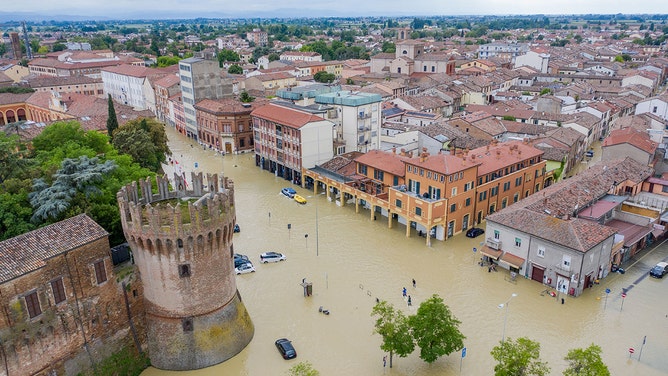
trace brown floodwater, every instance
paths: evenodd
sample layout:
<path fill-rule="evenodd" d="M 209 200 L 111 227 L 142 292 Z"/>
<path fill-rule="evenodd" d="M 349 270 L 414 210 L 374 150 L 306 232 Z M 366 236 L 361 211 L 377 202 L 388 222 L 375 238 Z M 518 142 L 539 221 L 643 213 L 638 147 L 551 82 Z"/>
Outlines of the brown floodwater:
<path fill-rule="evenodd" d="M 219 365 L 190 372 L 171 372 L 148 368 L 141 376 L 286 375 L 289 368 L 301 361 L 308 361 L 323 375 L 492 375 L 495 362 L 489 351 L 503 339 L 525 336 L 541 343 L 541 358 L 549 363 L 552 375 L 561 375 L 567 364 L 563 359 L 569 349 L 586 347 L 593 343 L 601 346 L 603 359 L 614 375 L 668 375 L 668 278 L 660 280 L 647 277 L 647 270 L 657 262 L 668 258 L 668 242 L 642 254 L 623 274 L 613 273 L 577 298 L 565 297 L 564 302 L 547 294 L 543 285 L 523 278 L 511 282 L 507 271 L 490 272 L 477 264 L 481 255 L 472 250 L 479 247 L 485 235 L 472 239 L 459 235 L 445 242 L 434 241 L 430 248 L 417 234 L 408 239 L 401 224 L 389 230 L 385 216 L 373 221 L 367 209 L 355 214 L 354 205 L 341 206 L 322 195 L 314 197 L 312 191 L 292 186 L 309 201 L 303 206 L 283 196 L 279 191 L 291 183 L 255 167 L 253 154 L 221 156 L 196 144 L 167 128 L 173 155 L 187 171 L 222 172 L 235 181 L 237 222 L 242 230 L 234 238 L 234 252 L 249 255 L 258 272 L 237 276 L 238 289 L 255 326 L 255 334 L 250 344 L 237 356 Z M 420 302 L 437 293 L 461 322 L 460 329 L 465 336 L 466 355 L 463 360 L 459 351 L 429 364 L 419 359 L 419 349 L 405 358 L 394 357 L 394 368 L 383 367 L 380 337 L 372 333 L 374 319 L 369 315 L 377 299 L 386 300 L 407 314 L 415 314 Z M 299 354 L 296 360 L 282 360 L 273 343 L 282 337 L 290 338 Z M 286 253 L 286 262 L 259 264 L 259 254 L 271 250 Z M 303 278 L 313 283 L 313 295 L 305 298 L 301 284 Z M 409 307 L 401 294 L 405 286 L 414 304 Z M 622 289 L 631 287 L 625 299 L 621 297 Z M 328 316 L 318 312 L 321 306 L 331 312 Z M 505 308 L 498 308 L 516 294 Z M 631 346 L 636 351 L 629 357 Z"/>

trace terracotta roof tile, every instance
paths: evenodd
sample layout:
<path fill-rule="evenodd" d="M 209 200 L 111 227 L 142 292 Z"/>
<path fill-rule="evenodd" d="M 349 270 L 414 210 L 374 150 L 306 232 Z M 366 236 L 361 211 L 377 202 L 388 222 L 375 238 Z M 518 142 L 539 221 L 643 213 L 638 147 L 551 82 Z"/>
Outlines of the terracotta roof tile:
<path fill-rule="evenodd" d="M 647 132 L 642 132 L 632 128 L 624 128 L 622 129 L 612 131 L 608 137 L 604 141 L 602 147 L 607 147 L 627 143 L 651 155 L 655 154 L 658 144 L 650 140 L 650 138 Z"/>
<path fill-rule="evenodd" d="M 290 108 L 281 106 L 273 103 L 268 104 L 258 108 L 251 113 L 251 116 L 262 118 L 277 123 L 295 128 L 299 128 L 311 122 L 316 122 L 326 120 L 321 117 L 305 112 Z"/>
<path fill-rule="evenodd" d="M 385 151 L 377 150 L 372 150 L 357 158 L 356 162 L 372 167 L 376 169 L 388 172 L 396 176 L 405 177 L 405 166 L 404 161 L 410 160 L 410 158 Z"/>
<path fill-rule="evenodd" d="M 81 214 L 65 220 L 18 236 L 4 241 L 0 242 L 0 284 L 16 278 L 45 266 L 48 259 L 60 254 L 77 248 L 109 235 L 102 227 L 85 214 Z"/>

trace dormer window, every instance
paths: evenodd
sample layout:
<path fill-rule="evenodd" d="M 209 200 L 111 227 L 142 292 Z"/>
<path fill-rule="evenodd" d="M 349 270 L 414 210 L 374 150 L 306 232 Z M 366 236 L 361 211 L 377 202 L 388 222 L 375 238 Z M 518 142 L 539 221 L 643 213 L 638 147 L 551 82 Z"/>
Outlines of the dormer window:
<path fill-rule="evenodd" d="M 403 50 L 402 53 L 402 54 L 407 55 L 408 54 L 407 50 Z"/>

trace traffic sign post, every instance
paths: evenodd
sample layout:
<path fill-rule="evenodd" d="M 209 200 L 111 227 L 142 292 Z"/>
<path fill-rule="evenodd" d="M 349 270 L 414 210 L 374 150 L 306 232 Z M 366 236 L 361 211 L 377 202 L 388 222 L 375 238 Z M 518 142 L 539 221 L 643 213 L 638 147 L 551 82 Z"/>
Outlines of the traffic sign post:
<path fill-rule="evenodd" d="M 461 352 L 460 365 L 460 375 L 461 373 L 463 359 L 466 355 L 466 351 L 467 351 L 466 347 L 463 347 Z"/>
<path fill-rule="evenodd" d="M 646 334 L 643 339 L 643 340 L 640 351 L 639 352 L 638 361 L 640 361 L 643 349 L 646 342 L 646 336 L 647 338 Z"/>
<path fill-rule="evenodd" d="M 635 351 L 636 350 L 632 347 L 630 347 L 628 351 L 629 351 L 629 359 L 630 359 L 632 355 Z"/>
<path fill-rule="evenodd" d="M 606 297 L 604 306 L 604 310 L 607 306 L 607 302 L 609 294 L 612 291 L 608 288 L 606 288 L 605 293 L 606 293 Z"/>
<path fill-rule="evenodd" d="M 621 295 L 622 299 L 622 302 L 620 308 L 620 312 L 622 311 L 624 302 L 626 295 L 626 294 L 624 291 Z"/>

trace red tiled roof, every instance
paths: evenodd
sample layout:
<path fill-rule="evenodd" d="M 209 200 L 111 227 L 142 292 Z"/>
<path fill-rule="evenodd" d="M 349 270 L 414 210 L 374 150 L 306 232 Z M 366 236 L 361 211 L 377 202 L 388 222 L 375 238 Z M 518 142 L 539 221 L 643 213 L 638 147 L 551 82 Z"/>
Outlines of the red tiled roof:
<path fill-rule="evenodd" d="M 658 145 L 654 142 L 650 140 L 649 135 L 645 132 L 639 131 L 631 127 L 612 131 L 608 137 L 604 141 L 602 146 L 605 147 L 627 143 L 651 155 L 653 155 Z"/>
<path fill-rule="evenodd" d="M 166 76 L 159 79 L 154 82 L 155 86 L 159 86 L 164 88 L 168 88 L 180 84 L 180 80 L 179 76 L 170 74 L 166 75 Z"/>
<path fill-rule="evenodd" d="M 484 175 L 532 158 L 542 155 L 544 152 L 520 141 L 513 141 L 500 144 L 487 146 L 471 150 L 468 154 L 468 159 L 474 162 L 480 163 L 478 170 L 478 176 Z"/>
<path fill-rule="evenodd" d="M 28 98 L 35 94 L 33 93 L 14 94 L 12 93 L 0 93 L 0 105 L 18 104 L 26 102 Z"/>
<path fill-rule="evenodd" d="M 102 69 L 102 71 L 107 72 L 113 73 L 126 76 L 138 77 L 143 78 L 150 74 L 149 68 L 145 67 L 138 66 L 126 64 L 121 64 L 123 65 L 113 66 L 107 67 Z"/>
<path fill-rule="evenodd" d="M 273 103 L 270 103 L 255 110 L 251 114 L 251 116 L 262 118 L 282 125 L 286 125 L 295 128 L 300 128 L 309 123 L 326 120 L 321 117 L 312 114 L 281 106 Z"/>
<path fill-rule="evenodd" d="M 255 101 L 248 103 L 241 103 L 238 99 L 230 98 L 223 98 L 221 99 L 205 99 L 196 103 L 194 107 L 199 110 L 217 114 L 249 114 L 254 110 L 265 104 L 268 101 L 258 97 Z"/>
<path fill-rule="evenodd" d="M 372 167 L 378 170 L 385 171 L 397 176 L 401 177 L 405 176 L 405 165 L 404 161 L 409 160 L 410 158 L 385 151 L 377 150 L 372 150 L 355 159 L 356 162 Z"/>
<path fill-rule="evenodd" d="M 408 159 L 407 163 L 446 175 L 450 175 L 470 168 L 475 165 L 469 162 L 464 162 L 460 157 L 448 154 L 428 155 L 423 161 L 421 157 L 412 158 Z"/>
<path fill-rule="evenodd" d="M 45 266 L 48 259 L 60 254 L 77 248 L 107 236 L 108 232 L 84 213 L 48 226 L 0 242 L 0 284 L 31 272 Z"/>

